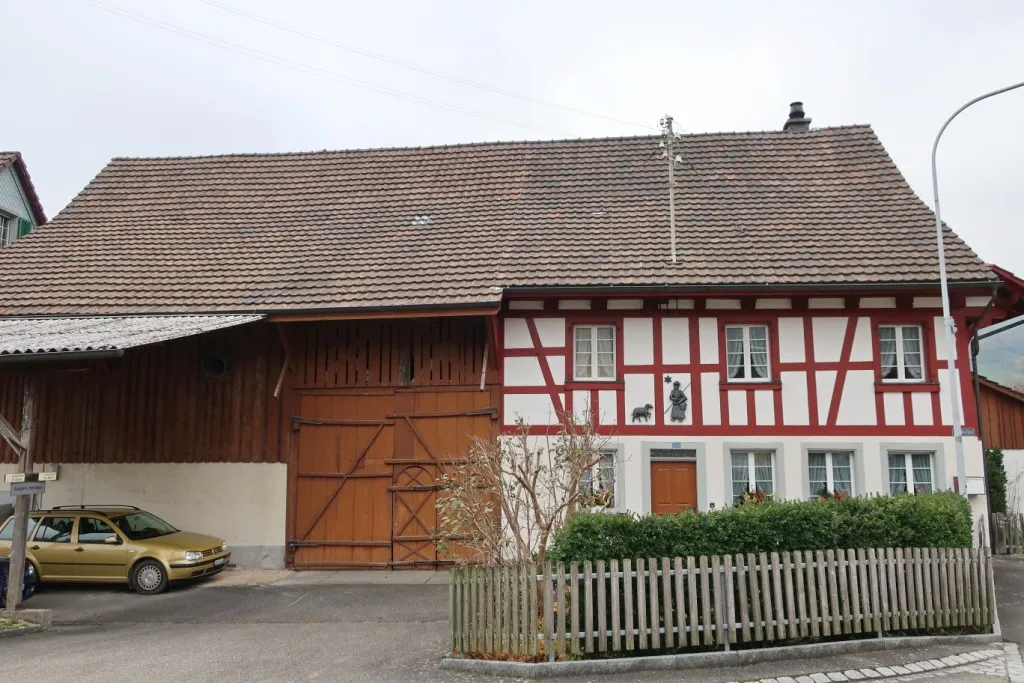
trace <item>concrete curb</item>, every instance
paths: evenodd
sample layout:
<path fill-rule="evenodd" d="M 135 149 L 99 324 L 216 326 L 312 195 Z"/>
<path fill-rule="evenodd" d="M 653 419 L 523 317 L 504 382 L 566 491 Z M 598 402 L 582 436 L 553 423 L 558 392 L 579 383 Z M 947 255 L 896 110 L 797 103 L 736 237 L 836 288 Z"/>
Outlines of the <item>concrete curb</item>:
<path fill-rule="evenodd" d="M 20 628 L 5 630 L 0 630 L 0 639 L 16 637 L 47 630 L 43 627 L 38 625 L 31 624 Z"/>
<path fill-rule="evenodd" d="M 770 661 L 827 657 L 835 655 L 936 645 L 963 644 L 975 645 L 1002 642 L 996 633 L 958 636 L 918 636 L 835 642 L 720 652 L 609 659 L 532 663 L 468 659 L 445 657 L 439 666 L 445 670 L 529 679 L 538 679 L 562 676 L 574 676 L 628 673 L 642 671 L 679 670 L 728 666 L 740 666 Z"/>

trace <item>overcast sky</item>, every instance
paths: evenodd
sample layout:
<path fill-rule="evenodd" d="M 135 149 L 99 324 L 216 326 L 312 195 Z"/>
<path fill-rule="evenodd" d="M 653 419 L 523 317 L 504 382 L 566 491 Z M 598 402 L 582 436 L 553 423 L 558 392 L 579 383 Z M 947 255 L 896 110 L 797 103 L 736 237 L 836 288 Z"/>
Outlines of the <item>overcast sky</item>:
<path fill-rule="evenodd" d="M 284 151 L 641 134 L 668 111 L 686 132 L 777 129 L 784 123 L 790 100 L 803 100 L 815 127 L 870 122 L 916 192 L 931 204 L 929 148 L 941 121 L 971 97 L 1024 79 L 1024 2 L 863 1 L 649 2 L 530 0 L 507 2 L 280 0 L 0 0 L 7 55 L 3 76 L 7 105 L 0 108 L 0 148 L 22 151 L 49 216 L 60 210 L 112 157 Z M 977 105 L 954 122 L 939 149 L 944 218 L 983 257 L 1024 275 L 1024 243 L 1019 197 L 1024 193 L 1024 88 Z M 103 4 L 264 54 L 261 60 L 100 9 Z M 358 49 L 560 106 L 553 107 L 434 76 L 358 53 Z M 223 10 L 213 3 L 241 9 L 355 49 L 348 50 Z M 341 82 L 346 78 L 445 104 L 449 110 Z M 293 69 L 263 59 L 289 60 Z"/>

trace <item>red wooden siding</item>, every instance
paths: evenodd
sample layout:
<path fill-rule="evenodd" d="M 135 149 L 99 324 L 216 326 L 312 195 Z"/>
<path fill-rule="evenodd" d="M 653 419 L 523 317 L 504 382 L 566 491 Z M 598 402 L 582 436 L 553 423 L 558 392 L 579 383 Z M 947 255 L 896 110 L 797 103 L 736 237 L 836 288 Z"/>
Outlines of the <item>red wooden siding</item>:
<path fill-rule="evenodd" d="M 985 380 L 981 380 L 980 387 L 981 408 L 983 420 L 982 435 L 986 448 L 1024 449 L 1024 395 Z"/>

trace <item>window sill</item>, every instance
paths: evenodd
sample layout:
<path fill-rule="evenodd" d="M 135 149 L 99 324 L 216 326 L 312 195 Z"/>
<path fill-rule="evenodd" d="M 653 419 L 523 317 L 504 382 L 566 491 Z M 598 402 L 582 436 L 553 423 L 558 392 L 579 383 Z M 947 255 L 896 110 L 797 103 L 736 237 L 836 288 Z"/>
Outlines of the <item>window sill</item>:
<path fill-rule="evenodd" d="M 585 380 L 565 379 L 565 390 L 617 390 L 624 389 L 624 381 L 618 380 Z"/>
<path fill-rule="evenodd" d="M 875 381 L 875 393 L 882 393 L 892 392 L 901 393 L 938 393 L 940 389 L 939 383 L 931 381 L 919 382 L 897 382 Z"/>
<path fill-rule="evenodd" d="M 781 391 L 781 381 L 776 380 L 764 382 L 740 381 L 720 381 L 720 386 L 721 390 L 760 390 Z"/>

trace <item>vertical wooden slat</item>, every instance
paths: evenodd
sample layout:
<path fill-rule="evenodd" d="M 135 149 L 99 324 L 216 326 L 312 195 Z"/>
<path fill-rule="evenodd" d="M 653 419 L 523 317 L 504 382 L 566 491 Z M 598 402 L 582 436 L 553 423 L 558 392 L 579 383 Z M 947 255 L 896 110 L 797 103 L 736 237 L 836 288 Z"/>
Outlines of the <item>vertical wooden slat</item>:
<path fill-rule="evenodd" d="M 539 642 L 538 638 L 539 632 L 538 616 L 539 616 L 537 576 L 540 568 L 531 563 L 528 567 L 530 572 L 529 577 L 529 604 L 530 626 L 529 636 L 531 645 L 529 650 L 530 654 L 537 654 L 539 650 Z"/>
<path fill-rule="evenodd" d="M 928 548 L 920 549 L 921 557 L 921 568 L 923 584 L 922 589 L 924 615 L 925 617 L 925 626 L 933 629 L 936 625 L 936 613 L 933 602 L 933 572 L 932 551 Z"/>
<path fill-rule="evenodd" d="M 492 653 L 496 651 L 496 646 L 495 642 L 497 633 L 495 617 L 496 613 L 495 608 L 495 604 L 497 600 L 497 594 L 496 569 L 493 567 L 488 567 L 486 574 L 487 592 L 487 616 L 486 647 L 485 651 Z"/>
<path fill-rule="evenodd" d="M 966 625 L 966 616 L 964 608 L 963 573 L 961 559 L 961 549 L 955 547 L 951 552 L 952 585 L 950 591 L 954 606 L 953 610 L 954 618 L 954 625 L 959 626 Z"/>
<path fill-rule="evenodd" d="M 813 551 L 807 550 L 804 556 L 808 610 L 809 616 L 809 632 L 811 637 L 815 638 L 819 637 L 820 629 L 818 613 L 819 605 L 819 601 Z"/>
<path fill-rule="evenodd" d="M 646 564 L 643 558 L 636 559 L 636 581 L 637 597 L 636 604 L 638 631 L 638 649 L 643 650 L 648 648 L 647 606 L 646 587 L 647 578 L 646 575 Z"/>
<path fill-rule="evenodd" d="M 618 560 L 614 559 L 611 562 L 611 586 L 610 593 L 611 615 L 612 643 L 612 650 L 617 652 L 622 650 L 622 640 L 620 634 L 621 626 L 619 597 L 620 593 L 621 579 L 621 574 Z"/>
<path fill-rule="evenodd" d="M 674 587 L 676 611 L 677 637 L 677 642 L 679 647 L 684 647 L 687 641 L 686 636 L 686 617 L 687 611 L 685 608 L 684 579 L 682 558 L 678 556 L 674 558 Z"/>
<path fill-rule="evenodd" d="M 858 567 L 858 583 L 860 594 L 860 606 L 862 621 L 862 629 L 866 632 L 870 632 L 874 630 L 871 617 L 870 590 L 871 590 L 868 575 L 868 564 L 866 551 L 862 548 L 856 550 L 855 554 Z"/>
<path fill-rule="evenodd" d="M 991 555 L 988 548 L 985 549 L 986 563 L 986 583 L 988 587 L 988 601 L 990 618 L 989 623 L 994 625 L 996 618 L 996 597 L 994 581 L 994 569 Z"/>
<path fill-rule="evenodd" d="M 860 564 L 857 559 L 857 551 L 853 549 L 847 549 L 846 554 L 848 574 L 849 599 L 851 618 L 852 618 L 851 629 L 853 633 L 862 633 L 862 622 L 861 601 L 860 597 L 861 589 L 858 571 L 860 568 Z"/>
<path fill-rule="evenodd" d="M 870 627 L 872 631 L 880 631 L 882 627 L 881 611 L 882 611 L 879 586 L 880 580 L 880 574 L 878 570 L 878 556 L 875 548 L 869 548 L 867 551 L 868 567 L 868 580 L 870 587 L 870 608 L 872 616 Z"/>
<path fill-rule="evenodd" d="M 765 637 L 767 641 L 775 641 L 775 624 L 776 616 L 772 607 L 770 575 L 768 555 L 764 552 L 759 553 L 759 570 L 761 583 L 760 587 L 762 600 Z"/>
<path fill-rule="evenodd" d="M 945 574 L 945 548 L 933 549 L 933 596 L 936 612 L 936 626 L 941 627 L 948 626 L 948 586 L 943 585 Z"/>
<path fill-rule="evenodd" d="M 608 647 L 606 589 L 607 582 L 605 576 L 605 564 L 604 560 L 597 560 L 596 564 L 597 618 L 598 625 L 597 634 L 598 639 L 597 643 L 599 652 L 606 652 Z"/>
<path fill-rule="evenodd" d="M 694 557 L 690 556 L 687 559 L 687 573 L 686 577 L 688 592 L 689 624 L 690 631 L 689 638 L 689 643 L 691 647 L 697 647 L 700 643 L 700 635 L 699 626 L 701 622 L 701 617 L 698 606 L 696 570 L 696 562 Z"/>
<path fill-rule="evenodd" d="M 624 619 L 625 641 L 625 648 L 628 652 L 634 649 L 634 628 L 632 564 L 630 559 L 623 560 L 624 602 Z"/>
<path fill-rule="evenodd" d="M 741 636 L 745 644 L 751 642 L 750 619 L 750 614 L 747 589 L 748 581 L 747 573 L 748 569 L 742 554 L 737 553 L 735 557 L 736 577 L 736 582 L 738 589 L 738 597 L 741 627 Z"/>
<path fill-rule="evenodd" d="M 940 556 L 939 575 L 941 588 L 940 603 L 942 607 L 942 626 L 947 627 L 953 625 L 954 621 L 953 614 L 953 605 L 955 601 L 955 586 L 950 585 L 954 579 L 954 575 L 951 570 L 950 561 L 950 550 L 947 548 L 940 548 Z"/>
<path fill-rule="evenodd" d="M 782 569 L 782 564 L 778 552 L 772 552 L 770 556 L 771 560 L 771 574 L 773 589 L 774 615 L 777 635 L 780 640 L 787 638 L 786 621 L 786 606 L 783 594 Z"/>
<path fill-rule="evenodd" d="M 850 604 L 850 591 L 848 581 L 848 557 L 845 549 L 838 549 L 837 554 L 836 565 L 837 569 L 839 597 L 842 608 L 841 610 L 842 624 L 842 633 L 848 634 L 852 632 Z"/>
<path fill-rule="evenodd" d="M 519 567 L 521 622 L 520 642 L 521 640 L 521 651 L 524 655 L 532 653 L 531 647 L 530 636 L 532 623 L 531 610 L 530 608 L 532 603 L 529 576 L 532 570 L 531 566 L 524 564 Z"/>
<path fill-rule="evenodd" d="M 709 572 L 708 557 L 703 555 L 699 557 L 700 580 L 700 584 L 699 588 L 701 596 L 701 624 L 703 628 L 703 644 L 709 645 L 714 643 L 714 631 L 713 627 L 710 588 L 711 590 Z"/>
<path fill-rule="evenodd" d="M 670 649 L 674 647 L 675 641 L 673 630 L 674 626 L 672 598 L 672 574 L 669 558 L 662 558 L 661 563 L 662 602 L 664 633 L 663 639 L 664 647 Z"/>
<path fill-rule="evenodd" d="M 557 618 L 556 628 L 557 636 L 555 647 L 558 654 L 566 654 L 566 613 L 568 605 L 565 587 L 565 574 L 566 568 L 561 562 L 557 564 L 556 588 Z"/>
<path fill-rule="evenodd" d="M 793 560 L 792 555 L 788 550 L 782 554 L 783 577 L 788 633 L 789 638 L 796 638 L 799 632 L 798 630 L 799 626 L 796 612 L 794 578 L 793 575 Z"/>
<path fill-rule="evenodd" d="M 731 555 L 724 555 L 723 562 L 724 608 L 726 635 L 729 643 L 735 643 L 737 639 L 737 632 L 736 601 L 734 583 L 734 573 L 732 559 Z"/>
<path fill-rule="evenodd" d="M 832 632 L 836 635 L 843 633 L 842 614 L 842 610 L 838 598 L 838 575 L 834 550 L 828 549 L 826 552 L 826 574 L 828 585 L 828 589 L 830 608 L 829 616 L 831 621 Z"/>
<path fill-rule="evenodd" d="M 896 579 L 896 569 L 895 550 L 887 547 L 884 551 L 884 562 L 879 569 L 880 579 L 880 589 L 882 593 L 883 617 L 883 631 L 900 630 L 898 594 L 898 583 Z"/>
<path fill-rule="evenodd" d="M 988 574 L 987 570 L 988 548 L 986 546 L 979 549 L 978 557 L 979 563 L 979 594 L 981 606 L 981 615 L 982 619 L 981 624 L 986 626 L 992 624 L 991 614 L 989 608 L 989 597 Z"/>
<path fill-rule="evenodd" d="M 917 622 L 919 628 L 924 628 L 927 623 L 927 616 L 925 611 L 924 596 L 924 586 L 921 548 L 914 548 L 912 553 L 914 572 L 913 570 L 915 601 L 915 611 L 918 613 Z"/>
<path fill-rule="evenodd" d="M 748 581 L 753 622 L 754 639 L 761 642 L 764 638 L 763 621 L 761 596 L 759 588 L 760 583 L 759 579 L 760 573 L 764 569 L 757 564 L 757 560 L 752 553 L 747 553 L 748 577 Z"/>
<path fill-rule="evenodd" d="M 970 599 L 968 605 L 971 625 L 979 625 L 980 621 L 980 605 L 978 601 L 978 596 L 979 590 L 978 585 L 977 566 L 975 561 L 976 553 L 976 549 L 972 548 L 967 548 L 965 554 L 968 578 L 967 584 L 970 592 Z"/>
<path fill-rule="evenodd" d="M 458 641 L 458 633 L 460 626 L 456 608 L 457 602 L 456 596 L 458 588 L 458 567 L 449 571 L 449 621 L 451 633 L 450 651 L 453 653 L 459 652 Z"/>
<path fill-rule="evenodd" d="M 584 599 L 583 597 L 585 618 L 584 625 L 584 634 L 585 652 L 590 653 L 595 652 L 594 643 L 594 603 L 593 586 L 594 580 L 591 560 L 585 560 L 584 565 Z"/>
<path fill-rule="evenodd" d="M 798 635 L 805 638 L 808 634 L 808 627 L 806 601 L 804 560 L 802 551 L 795 551 L 793 557 L 795 576 L 795 592 L 797 607 Z"/>
<path fill-rule="evenodd" d="M 514 642 L 512 620 L 512 616 L 514 601 L 513 582 L 511 576 L 511 568 L 505 564 L 501 568 L 502 594 L 502 652 L 513 652 L 512 647 Z"/>
<path fill-rule="evenodd" d="M 478 635 L 479 627 L 478 582 L 477 577 L 477 567 L 472 567 L 468 569 L 469 592 L 470 614 L 469 628 L 470 634 L 469 650 L 473 652 L 479 652 L 479 639 Z"/>
<path fill-rule="evenodd" d="M 648 563 L 649 580 L 648 585 L 648 597 L 650 608 L 649 612 L 651 635 L 651 645 L 652 649 L 660 649 L 661 645 L 660 625 L 659 594 L 657 575 L 658 567 L 657 561 L 653 558 L 649 558 Z"/>
<path fill-rule="evenodd" d="M 552 565 L 546 562 L 543 567 L 543 592 L 544 610 L 541 628 L 545 648 L 544 653 L 549 660 L 553 661 L 555 654 L 555 622 Z"/>
<path fill-rule="evenodd" d="M 570 563 L 570 574 L 571 626 L 571 650 L 573 654 L 579 654 L 580 650 L 580 587 L 579 568 L 577 562 L 574 561 Z"/>
<path fill-rule="evenodd" d="M 471 649 L 470 639 L 471 637 L 471 603 L 469 575 L 469 569 L 464 568 L 460 572 L 459 582 L 460 586 L 460 594 L 462 615 L 461 624 L 461 653 L 468 653 Z"/>
<path fill-rule="evenodd" d="M 510 650 L 513 654 L 518 655 L 522 653 L 521 628 L 521 579 L 518 566 L 508 567 L 509 579 L 509 595 L 510 619 L 511 617 L 509 638 L 511 646 Z"/>
<path fill-rule="evenodd" d="M 724 645 L 726 636 L 725 625 L 726 627 L 727 615 L 724 609 L 724 595 L 721 568 L 721 559 L 717 554 L 711 557 L 712 608 L 712 612 L 715 616 L 715 624 L 716 642 Z"/>

